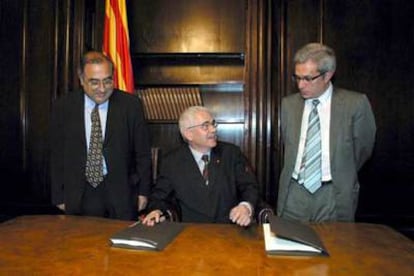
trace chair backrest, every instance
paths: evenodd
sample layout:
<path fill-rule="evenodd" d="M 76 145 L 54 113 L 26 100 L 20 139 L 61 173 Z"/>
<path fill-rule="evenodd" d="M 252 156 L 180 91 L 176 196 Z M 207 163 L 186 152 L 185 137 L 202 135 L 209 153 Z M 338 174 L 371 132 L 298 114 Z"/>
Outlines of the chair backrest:
<path fill-rule="evenodd" d="M 262 200 L 259 201 L 256 211 L 256 220 L 258 224 L 268 223 L 269 221 L 269 217 L 275 214 L 271 206 L 266 202 Z"/>
<path fill-rule="evenodd" d="M 152 166 L 152 183 L 153 185 L 156 183 L 158 172 L 158 165 L 159 161 L 160 149 L 159 147 L 153 147 L 151 148 Z"/>
<path fill-rule="evenodd" d="M 158 175 L 158 171 L 159 159 L 161 155 L 161 151 L 159 147 L 152 147 L 151 149 L 152 163 L 152 184 L 155 185 L 157 180 Z M 173 209 L 166 210 L 166 213 L 163 215 L 170 221 L 180 221 L 180 219 L 177 211 L 175 208 Z"/>

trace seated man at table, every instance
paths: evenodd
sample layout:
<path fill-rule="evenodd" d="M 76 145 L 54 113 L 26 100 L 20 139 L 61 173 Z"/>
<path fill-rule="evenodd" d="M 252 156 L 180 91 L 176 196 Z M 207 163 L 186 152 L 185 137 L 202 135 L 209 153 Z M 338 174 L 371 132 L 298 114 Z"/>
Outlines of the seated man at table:
<path fill-rule="evenodd" d="M 251 223 L 258 197 L 257 183 L 254 175 L 249 168 L 247 161 L 238 147 L 232 144 L 217 141 L 217 124 L 207 108 L 199 106 L 193 106 L 184 111 L 179 118 L 179 127 L 181 135 L 186 143 L 169 153 L 161 160 L 159 177 L 150 197 L 148 208 L 149 213 L 142 222 L 150 227 L 159 222 L 173 204 L 180 210 L 181 221 L 186 222 L 215 223 L 235 223 L 241 226 L 246 226 Z"/>

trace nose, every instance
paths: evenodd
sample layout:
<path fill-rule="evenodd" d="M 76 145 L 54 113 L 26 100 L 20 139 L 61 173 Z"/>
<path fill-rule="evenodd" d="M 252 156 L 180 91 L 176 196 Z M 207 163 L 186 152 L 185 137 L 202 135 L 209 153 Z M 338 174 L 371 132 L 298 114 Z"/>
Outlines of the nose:
<path fill-rule="evenodd" d="M 97 88 L 101 91 L 105 90 L 106 86 L 105 88 L 105 85 L 103 81 L 99 81 L 98 87 Z"/>
<path fill-rule="evenodd" d="M 213 124 L 210 124 L 208 129 L 209 129 L 210 132 L 216 132 L 217 128 L 218 127 Z"/>
<path fill-rule="evenodd" d="M 304 88 L 307 84 L 307 82 L 305 80 L 301 79 L 300 78 L 297 82 L 297 85 L 299 89 L 300 89 Z"/>

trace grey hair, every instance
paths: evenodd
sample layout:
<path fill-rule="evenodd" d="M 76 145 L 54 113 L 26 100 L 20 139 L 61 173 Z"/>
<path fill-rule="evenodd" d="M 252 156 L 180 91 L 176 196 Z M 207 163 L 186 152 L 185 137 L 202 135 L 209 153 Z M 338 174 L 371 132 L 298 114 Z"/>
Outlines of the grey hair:
<path fill-rule="evenodd" d="M 184 133 L 187 128 L 193 126 L 195 123 L 195 118 L 197 113 L 204 112 L 209 113 L 211 116 L 211 113 L 209 109 L 203 106 L 191 106 L 182 112 L 179 118 L 179 119 L 178 123 L 181 135 L 184 137 Z"/>
<path fill-rule="evenodd" d="M 325 45 L 318 43 L 310 43 L 307 44 L 297 51 L 294 57 L 294 63 L 299 64 L 304 63 L 310 60 L 316 63 L 319 73 L 334 72 L 336 69 L 336 59 L 335 52 L 329 47 Z"/>

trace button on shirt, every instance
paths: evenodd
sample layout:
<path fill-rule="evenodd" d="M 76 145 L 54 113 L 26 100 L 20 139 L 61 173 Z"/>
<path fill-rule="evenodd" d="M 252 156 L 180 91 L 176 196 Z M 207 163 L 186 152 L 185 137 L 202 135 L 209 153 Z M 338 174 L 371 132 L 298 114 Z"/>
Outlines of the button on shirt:
<path fill-rule="evenodd" d="M 96 104 L 95 102 L 91 100 L 88 96 L 85 95 L 84 98 L 85 98 L 84 103 L 85 101 L 84 110 L 84 114 L 85 132 L 86 138 L 87 152 L 89 149 L 90 138 L 91 130 L 91 124 L 92 126 L 91 118 L 91 114 Z M 108 101 L 105 102 L 99 105 L 99 115 L 101 124 L 102 134 L 102 138 L 105 139 L 105 134 L 107 118 L 107 115 L 109 103 Z M 105 159 L 104 157 L 103 168 L 103 174 L 106 175 L 107 173 L 107 168 Z"/>
<path fill-rule="evenodd" d="M 328 181 L 332 180 L 330 164 L 330 153 L 329 149 L 330 145 L 330 141 L 329 137 L 330 133 L 331 101 L 333 88 L 331 82 L 326 91 L 318 98 L 320 102 L 318 106 L 318 112 L 320 120 L 321 132 L 322 164 L 322 181 Z M 294 179 L 298 179 L 298 174 L 301 165 L 304 152 L 309 113 L 310 113 L 313 107 L 312 101 L 315 98 L 305 100 L 304 110 L 303 113 L 298 153 L 295 165 L 295 168 L 292 176 Z"/>

